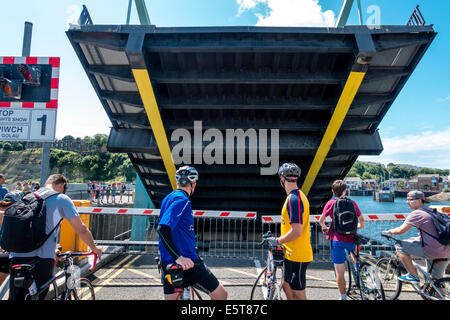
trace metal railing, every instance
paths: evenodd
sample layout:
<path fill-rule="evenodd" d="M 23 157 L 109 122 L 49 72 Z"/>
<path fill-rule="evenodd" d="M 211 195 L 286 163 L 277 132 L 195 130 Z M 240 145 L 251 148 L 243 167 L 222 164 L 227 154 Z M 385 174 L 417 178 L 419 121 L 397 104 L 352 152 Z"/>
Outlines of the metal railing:
<path fill-rule="evenodd" d="M 232 258 L 265 259 L 266 249 L 257 245 L 261 240 L 263 234 L 270 230 L 274 236 L 280 236 L 281 216 L 264 216 L 258 219 L 256 213 L 238 212 L 203 211 L 194 211 L 194 229 L 199 250 L 201 257 Z M 125 246 L 127 251 L 142 254 L 158 254 L 158 235 L 156 230 L 159 222 L 159 209 L 142 209 L 79 207 L 79 214 L 90 214 L 90 229 L 97 244 L 102 245 L 114 245 Z M 371 239 L 370 243 L 361 248 L 373 255 L 378 255 L 380 250 L 390 250 L 388 244 L 381 236 L 381 232 L 400 225 L 405 218 L 406 214 L 383 214 L 379 215 L 364 215 L 365 221 L 365 228 L 359 230 L 359 234 Z M 330 262 L 330 242 L 322 232 L 318 222 L 320 216 L 310 215 L 310 221 L 311 243 L 315 262 Z M 133 223 L 140 217 L 145 217 L 145 236 L 135 237 L 133 231 Z M 414 232 L 410 230 L 403 238 L 414 236 Z"/>
<path fill-rule="evenodd" d="M 255 212 L 232 212 L 210 211 L 194 211 L 194 229 L 197 239 L 197 246 L 202 257 L 233 258 L 246 258 L 253 259 L 257 257 L 257 253 L 260 249 L 255 245 L 261 240 L 261 233 L 258 229 L 257 216 Z M 79 214 L 90 214 L 90 230 L 98 245 L 113 245 L 126 246 L 126 251 L 144 254 L 158 254 L 158 235 L 156 230 L 159 222 L 159 209 L 142 209 L 78 207 Z M 145 236 L 135 237 L 133 231 L 133 224 L 140 217 L 145 217 L 145 222 L 139 221 L 145 224 Z"/>

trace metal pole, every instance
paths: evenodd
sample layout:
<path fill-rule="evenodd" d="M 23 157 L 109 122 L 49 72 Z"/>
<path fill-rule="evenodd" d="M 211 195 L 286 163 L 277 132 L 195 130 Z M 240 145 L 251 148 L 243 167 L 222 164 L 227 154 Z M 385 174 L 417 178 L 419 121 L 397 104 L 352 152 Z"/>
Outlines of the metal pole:
<path fill-rule="evenodd" d="M 130 21 L 131 10 L 132 4 L 132 0 L 129 0 L 127 15 L 126 24 L 129 25 Z"/>
<path fill-rule="evenodd" d="M 31 44 L 32 32 L 33 24 L 30 22 L 25 22 L 24 30 L 23 45 L 22 52 L 22 56 L 30 56 Z"/>
<path fill-rule="evenodd" d="M 344 27 L 347 23 L 349 17 L 354 1 L 355 0 L 344 0 L 340 13 L 336 22 L 336 27 Z"/>
<path fill-rule="evenodd" d="M 41 170 L 40 177 L 40 185 L 43 186 L 49 174 L 50 152 L 51 143 L 43 143 L 42 146 Z M 25 22 L 23 42 L 22 55 L 24 57 L 30 56 L 31 48 L 32 32 L 33 24 L 30 22 Z"/>
<path fill-rule="evenodd" d="M 357 0 L 358 4 L 358 9 L 359 17 L 360 25 L 364 25 L 363 19 L 363 15 L 361 3 L 361 0 Z"/>
<path fill-rule="evenodd" d="M 46 142 L 42 144 L 41 172 L 40 175 L 40 185 L 43 186 L 49 174 L 50 152 L 51 147 L 51 143 Z M 31 48 L 32 32 L 33 24 L 30 22 L 25 22 L 24 31 L 23 43 L 22 54 L 25 57 L 30 56 Z"/>
<path fill-rule="evenodd" d="M 151 25 L 151 23 L 146 6 L 144 0 L 135 0 L 135 3 L 141 25 Z"/>

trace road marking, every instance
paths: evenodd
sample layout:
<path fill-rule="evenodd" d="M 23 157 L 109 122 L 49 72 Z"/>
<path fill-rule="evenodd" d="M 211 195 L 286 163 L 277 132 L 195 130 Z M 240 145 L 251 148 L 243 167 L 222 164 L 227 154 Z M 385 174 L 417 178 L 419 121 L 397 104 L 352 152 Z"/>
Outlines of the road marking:
<path fill-rule="evenodd" d="M 114 265 L 111 268 L 111 269 L 101 275 L 91 283 L 94 285 L 96 285 L 96 284 L 104 279 L 117 269 L 121 264 L 123 264 L 133 256 L 126 256 Z"/>
<path fill-rule="evenodd" d="M 224 269 L 229 270 L 233 272 L 239 273 L 245 275 L 250 276 L 256 278 L 257 278 L 258 275 L 253 274 L 239 270 L 237 269 L 225 267 Z"/>
<path fill-rule="evenodd" d="M 114 271 L 117 271 L 113 274 L 107 279 L 106 279 L 104 283 L 100 284 L 95 286 L 95 294 L 97 294 L 100 289 L 111 282 L 113 280 L 121 273 L 130 266 L 138 259 L 141 257 L 139 256 L 137 256 L 130 260 L 126 262 L 128 262 L 128 263 L 117 270 Z M 102 277 L 103 279 L 106 277 Z"/>
<path fill-rule="evenodd" d="M 337 286 L 336 282 L 330 281 L 320 278 L 315 277 L 313 276 L 307 275 L 306 278 L 309 279 L 315 280 L 328 283 L 332 285 L 334 287 L 332 288 L 337 288 Z"/>
<path fill-rule="evenodd" d="M 159 281 L 160 284 L 161 279 L 152 275 L 146 273 L 135 269 L 128 269 L 128 271 L 130 271 L 134 273 L 145 277 L 151 279 Z"/>

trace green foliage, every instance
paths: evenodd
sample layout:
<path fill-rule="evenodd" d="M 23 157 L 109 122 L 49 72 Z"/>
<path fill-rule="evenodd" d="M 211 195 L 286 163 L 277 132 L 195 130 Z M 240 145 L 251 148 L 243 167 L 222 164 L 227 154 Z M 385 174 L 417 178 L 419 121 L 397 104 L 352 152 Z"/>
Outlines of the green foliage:
<path fill-rule="evenodd" d="M 50 159 L 50 168 L 66 175 L 72 181 L 76 180 L 111 181 L 119 180 L 123 182 L 125 176 L 126 181 L 134 181 L 136 172 L 131 162 L 126 154 L 121 154 L 105 152 L 94 152 L 87 155 L 83 155 L 78 153 L 64 150 L 52 149 Z M 66 136 L 61 140 L 80 140 L 97 146 L 100 148 L 107 144 L 108 136 L 104 134 L 97 134 L 93 137 L 85 136 L 83 139 L 70 136 Z"/>
<path fill-rule="evenodd" d="M 414 176 L 420 174 L 438 174 L 442 176 L 447 176 L 450 174 L 450 170 L 438 169 L 423 168 L 419 170 L 409 169 L 390 163 L 385 167 L 380 164 L 356 161 L 352 167 L 349 171 L 347 177 L 359 177 L 362 179 L 376 179 L 379 183 L 382 179 L 397 178 L 402 178 L 409 179 Z"/>

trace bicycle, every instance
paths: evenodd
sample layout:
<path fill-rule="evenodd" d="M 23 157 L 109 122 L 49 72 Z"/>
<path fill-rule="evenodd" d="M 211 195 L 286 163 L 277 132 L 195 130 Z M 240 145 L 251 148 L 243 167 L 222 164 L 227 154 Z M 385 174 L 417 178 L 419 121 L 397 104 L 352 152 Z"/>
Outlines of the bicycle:
<path fill-rule="evenodd" d="M 174 263 L 165 266 L 165 272 L 162 272 L 162 274 L 167 280 L 174 288 L 175 293 L 179 293 L 178 294 L 177 300 L 193 300 L 197 299 L 199 300 L 203 300 L 200 292 L 208 295 L 208 292 L 207 292 L 199 286 L 195 285 L 186 285 L 183 280 L 183 270 L 181 265 Z M 155 257 L 156 264 L 157 264 L 158 271 L 160 274 L 162 270 L 161 262 L 159 257 Z M 161 278 L 161 282 L 163 283 L 163 278 Z"/>
<path fill-rule="evenodd" d="M 361 260 L 360 255 L 361 244 L 366 244 L 369 240 L 361 236 L 358 236 L 355 252 L 346 250 L 346 260 L 345 264 L 348 275 L 346 281 L 348 284 L 346 295 L 353 299 L 358 293 L 362 300 L 385 300 L 385 293 L 380 279 L 374 267 L 373 267 L 368 263 Z"/>
<path fill-rule="evenodd" d="M 277 279 L 277 268 L 280 267 L 282 272 L 281 279 L 283 278 L 283 268 L 282 268 L 284 261 L 284 248 L 278 244 L 276 238 L 271 236 L 271 232 L 269 231 L 263 235 L 263 241 L 257 245 L 262 246 L 267 243 L 269 247 L 267 252 L 266 267 L 261 271 L 256 280 L 253 286 L 251 291 L 250 300 L 253 300 L 256 287 L 258 287 L 261 278 L 264 276 L 263 285 L 265 288 L 265 292 L 264 296 L 265 300 L 283 300 L 281 286 Z"/>
<path fill-rule="evenodd" d="M 450 276 L 435 280 L 431 278 L 430 274 L 433 268 L 436 263 L 449 261 L 446 259 L 435 259 L 432 262 L 427 271 L 413 259 L 413 264 L 419 272 L 419 275 L 422 275 L 420 284 L 410 283 L 414 290 L 425 300 L 450 300 Z M 394 300 L 398 298 L 402 289 L 402 282 L 397 278 L 400 276 L 407 273 L 400 260 L 396 254 L 391 254 L 390 257 L 384 257 L 379 259 L 376 264 L 377 271 L 382 281 L 383 285 L 391 289 L 387 292 L 392 292 L 387 298 L 387 300 Z M 388 235 L 382 234 L 383 237 L 398 244 L 402 241 L 400 240 Z"/>
<path fill-rule="evenodd" d="M 92 252 L 73 252 L 67 251 L 67 252 L 56 255 L 62 259 L 64 265 L 63 269 L 53 276 L 45 283 L 37 289 L 35 278 L 31 272 L 39 261 L 37 260 L 33 261 L 29 264 L 23 264 L 13 265 L 12 268 L 17 272 L 14 281 L 14 286 L 23 288 L 28 292 L 25 296 L 25 300 L 38 300 L 41 294 L 52 286 L 54 294 L 52 300 L 95 300 L 95 294 L 94 289 L 89 279 L 72 277 L 74 270 L 73 257 L 85 257 L 90 255 L 94 255 L 94 261 L 92 265 L 89 269 L 90 272 L 94 269 L 98 258 L 96 254 Z M 60 297 L 58 293 L 58 286 L 56 281 L 65 276 L 65 289 Z"/>

